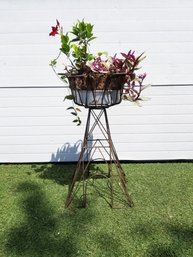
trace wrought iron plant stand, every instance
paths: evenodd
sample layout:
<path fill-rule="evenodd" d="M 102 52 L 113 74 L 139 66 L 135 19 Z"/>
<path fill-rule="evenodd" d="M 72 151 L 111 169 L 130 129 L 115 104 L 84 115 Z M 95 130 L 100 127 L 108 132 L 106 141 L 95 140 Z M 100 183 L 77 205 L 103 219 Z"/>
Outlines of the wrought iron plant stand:
<path fill-rule="evenodd" d="M 107 175 L 101 174 L 101 177 L 108 179 L 110 200 L 109 204 L 113 208 L 119 207 L 115 203 L 116 190 L 114 185 L 115 175 L 122 193 L 124 200 L 124 205 L 131 207 L 133 206 L 133 202 L 127 188 L 127 180 L 123 169 L 121 165 L 111 137 L 110 128 L 106 109 L 121 102 L 121 97 L 123 89 L 125 74 L 104 75 L 98 74 L 97 77 L 86 77 L 82 75 L 80 76 L 73 76 L 69 78 L 70 86 L 75 104 L 81 105 L 88 109 L 88 113 L 84 137 L 78 162 L 75 170 L 73 176 L 65 203 L 65 208 L 69 207 L 73 200 L 79 189 L 82 188 L 82 207 L 86 207 L 87 199 L 87 182 L 90 177 L 94 179 L 91 167 L 94 160 L 94 155 L 98 152 L 107 166 Z M 100 133 L 100 137 L 96 138 L 93 136 L 94 132 Z"/>

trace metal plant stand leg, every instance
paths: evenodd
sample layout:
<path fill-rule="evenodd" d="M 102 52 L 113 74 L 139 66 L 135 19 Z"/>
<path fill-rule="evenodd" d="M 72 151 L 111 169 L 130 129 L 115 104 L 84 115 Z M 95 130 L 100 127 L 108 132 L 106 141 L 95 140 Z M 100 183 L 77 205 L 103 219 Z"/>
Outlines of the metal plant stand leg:
<path fill-rule="evenodd" d="M 83 193 L 82 197 L 83 207 L 86 207 L 87 185 L 87 179 L 89 176 L 89 168 L 91 163 L 93 160 L 94 153 L 95 154 L 97 150 L 102 156 L 108 166 L 108 173 L 110 189 L 111 205 L 112 209 L 114 206 L 114 189 L 113 185 L 114 179 L 114 172 L 118 173 L 117 174 L 120 186 L 124 195 L 127 206 L 131 207 L 133 206 L 133 202 L 128 192 L 127 186 L 127 182 L 126 177 L 119 160 L 114 145 L 112 141 L 108 119 L 107 115 L 106 108 L 89 108 L 88 113 L 84 138 L 79 159 L 75 170 L 65 203 L 65 208 L 69 207 L 75 196 L 80 187 L 83 189 Z M 93 139 L 93 133 L 95 129 L 99 129 L 102 135 L 102 138 Z M 104 120 L 104 125 L 102 122 L 102 117 Z M 112 169 L 114 164 L 115 170 Z M 81 182 L 82 181 L 83 185 L 81 187 Z"/>

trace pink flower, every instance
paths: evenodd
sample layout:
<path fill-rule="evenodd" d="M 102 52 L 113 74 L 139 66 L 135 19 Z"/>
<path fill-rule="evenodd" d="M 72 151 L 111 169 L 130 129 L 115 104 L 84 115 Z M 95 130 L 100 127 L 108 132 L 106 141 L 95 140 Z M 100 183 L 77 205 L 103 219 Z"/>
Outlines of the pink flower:
<path fill-rule="evenodd" d="M 138 77 L 142 82 L 144 80 L 147 75 L 147 73 L 143 73 L 143 74 L 138 75 Z"/>

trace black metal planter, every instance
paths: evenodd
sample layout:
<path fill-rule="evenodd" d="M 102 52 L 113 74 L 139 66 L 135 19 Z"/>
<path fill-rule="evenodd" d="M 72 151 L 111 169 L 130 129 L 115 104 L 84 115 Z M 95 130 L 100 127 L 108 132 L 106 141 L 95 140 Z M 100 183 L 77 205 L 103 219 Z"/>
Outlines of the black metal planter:
<path fill-rule="evenodd" d="M 81 106 L 88 108 L 92 108 L 105 107 L 105 108 L 121 103 L 121 97 L 125 80 L 125 73 L 113 74 L 92 73 L 87 75 L 76 75 L 68 77 L 69 83 L 70 83 L 70 87 L 75 103 Z"/>
<path fill-rule="evenodd" d="M 83 106 L 86 108 L 99 108 L 104 107 L 106 108 L 120 103 L 121 101 L 121 97 L 122 93 L 121 90 L 105 90 L 107 89 L 101 90 L 81 90 L 71 89 L 72 94 L 74 99 L 74 102 L 78 105 Z"/>

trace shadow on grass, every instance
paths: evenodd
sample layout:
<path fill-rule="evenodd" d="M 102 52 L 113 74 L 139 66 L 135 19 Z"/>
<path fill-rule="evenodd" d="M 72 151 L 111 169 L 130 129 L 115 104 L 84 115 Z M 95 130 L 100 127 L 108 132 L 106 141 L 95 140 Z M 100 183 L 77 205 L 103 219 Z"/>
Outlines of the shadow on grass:
<path fill-rule="evenodd" d="M 179 257 L 182 255 L 178 255 L 174 249 L 173 251 L 173 246 L 167 246 L 161 245 L 163 246 L 158 245 L 154 245 L 153 249 L 150 252 L 147 256 L 150 257 Z"/>
<path fill-rule="evenodd" d="M 130 255 L 131 242 L 128 241 L 128 245 L 122 245 L 122 240 L 121 235 L 115 233 L 117 225 L 112 223 L 106 223 L 107 229 L 97 230 L 97 219 L 95 216 L 95 202 L 85 210 L 78 210 L 74 213 L 62 211 L 56 212 L 51 203 L 47 198 L 42 188 L 34 182 L 25 182 L 18 185 L 16 193 L 21 200 L 20 204 L 21 212 L 21 218 L 18 217 L 18 222 L 8 233 L 6 248 L 7 256 L 11 257 L 15 256 L 22 257 L 53 257 L 102 256 L 106 257 L 111 256 L 116 257 L 121 256 L 128 257 L 137 255 L 133 249 Z M 193 228 L 182 224 L 165 222 L 160 224 L 159 233 L 157 230 L 159 226 L 155 228 L 153 224 L 149 223 L 136 224 L 133 230 L 128 234 L 129 238 L 134 238 L 136 242 L 141 242 L 146 244 L 147 248 L 140 251 L 139 256 L 148 257 L 188 257 L 193 256 Z M 90 251 L 90 255 L 85 251 L 86 248 Z M 92 232 L 89 228 L 94 225 Z M 162 231 L 164 235 L 163 240 L 162 239 Z M 113 227 L 109 231 L 109 226 Z M 96 252 L 101 254 L 97 256 Z M 90 240 L 88 244 L 86 240 Z"/>
<path fill-rule="evenodd" d="M 69 185 L 72 179 L 77 163 L 71 164 L 73 163 L 64 162 L 70 160 L 76 160 L 76 162 L 79 158 L 81 145 L 82 141 L 80 140 L 75 143 L 72 147 L 69 143 L 65 143 L 61 148 L 59 148 L 55 154 L 52 154 L 51 159 L 52 164 L 34 164 L 31 166 L 34 171 L 38 173 L 40 178 L 45 179 L 54 180 L 57 184 L 62 185 Z M 95 164 L 91 164 L 89 167 L 90 170 L 95 171 L 99 171 L 98 167 L 95 168 Z M 100 172 L 102 172 L 101 169 Z"/>
<path fill-rule="evenodd" d="M 155 245 L 152 250 L 150 255 L 147 256 L 149 257 L 174 257 L 189 256 L 193 256 L 193 228 L 187 228 L 186 225 L 176 224 L 167 224 L 166 226 L 166 230 L 172 242 L 169 246 L 159 245 Z"/>
<path fill-rule="evenodd" d="M 129 255 L 129 251 L 128 249 L 126 256 L 123 252 L 122 246 L 121 243 L 116 236 L 112 236 L 114 235 L 107 233 L 103 232 L 96 236 L 96 239 L 97 245 L 100 250 L 101 255 L 98 256 L 118 257 L 125 256 L 125 257 L 128 256 L 128 257 L 132 255 Z"/>
<path fill-rule="evenodd" d="M 72 182 L 73 175 L 76 169 L 76 164 L 58 163 L 53 164 L 32 165 L 33 170 L 38 174 L 39 178 L 47 180 L 51 180 L 55 182 L 60 185 L 66 185 L 70 186 Z M 107 166 L 102 169 L 96 164 L 93 163 L 89 165 L 89 174 L 86 180 L 87 187 L 91 188 L 94 194 L 101 198 L 111 207 L 111 195 L 110 178 L 108 172 Z M 123 193 L 119 184 L 119 180 L 113 180 L 114 185 L 113 187 L 114 201 L 116 206 L 127 206 L 128 204 L 126 196 Z M 82 191 L 83 188 L 81 183 L 83 182 L 82 178 L 78 177 L 76 185 L 78 189 L 77 192 Z M 80 171 L 80 176 L 83 174 Z"/>
<path fill-rule="evenodd" d="M 48 256 L 66 257 L 77 256 L 78 248 L 77 241 L 82 231 L 81 230 L 82 226 L 90 222 L 92 218 L 92 214 L 91 210 L 87 210 L 87 214 L 84 218 L 84 214 L 80 211 L 77 216 L 75 212 L 72 216 L 69 212 L 63 213 L 60 216 L 55 213 L 52 206 L 46 197 L 39 185 L 31 182 L 20 183 L 17 189 L 17 192 L 22 194 L 22 200 L 20 204 L 22 211 L 22 216 L 21 221 L 9 231 L 6 247 L 6 251 L 9 257 L 10 256 L 41 257 Z M 79 230 L 75 230 L 78 226 Z M 81 219 L 81 225 L 79 223 Z M 60 226 L 62 223 L 62 229 Z"/>
<path fill-rule="evenodd" d="M 39 177 L 39 178 L 44 179 L 52 180 L 58 184 L 61 185 L 69 185 L 72 179 L 73 174 L 76 167 L 76 165 L 75 164 L 59 163 L 56 163 L 52 164 L 33 164 L 32 167 L 33 170 L 38 173 Z"/>
<path fill-rule="evenodd" d="M 53 164 L 34 164 L 33 163 L 32 168 L 39 176 L 39 178 L 44 179 L 52 180 L 53 181 L 60 185 L 67 185 L 71 184 L 72 178 L 77 164 L 59 163 L 55 163 Z M 103 171 L 94 164 L 90 164 L 89 169 L 92 175 L 93 171 L 94 172 L 98 173 L 100 175 L 96 175 L 95 178 L 96 179 L 106 178 L 108 176 L 105 176 Z"/>
<path fill-rule="evenodd" d="M 152 226 L 150 225 L 145 226 L 143 225 L 138 225 L 135 230 L 134 233 L 139 234 L 144 240 L 145 241 L 149 240 L 150 244 L 146 254 L 143 256 L 148 257 L 185 257 L 189 256 L 189 257 L 193 256 L 193 228 L 186 228 L 186 225 L 174 224 L 170 224 L 166 223 L 166 224 L 159 225 L 164 227 L 161 228 L 162 232 L 164 231 L 167 235 L 167 237 L 169 240 L 161 242 L 161 235 L 160 238 L 156 238 L 156 232 Z"/>

